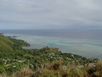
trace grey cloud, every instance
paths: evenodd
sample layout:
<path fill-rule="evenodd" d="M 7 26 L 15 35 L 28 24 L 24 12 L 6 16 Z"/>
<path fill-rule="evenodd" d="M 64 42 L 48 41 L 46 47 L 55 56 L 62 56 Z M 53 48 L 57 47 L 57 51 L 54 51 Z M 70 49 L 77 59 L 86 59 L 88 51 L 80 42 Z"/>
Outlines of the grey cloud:
<path fill-rule="evenodd" d="M 0 0 L 0 20 L 4 21 L 3 22 L 0 26 L 10 25 L 14 25 L 16 26 L 18 25 L 22 27 L 29 28 L 47 28 L 51 27 L 52 28 L 76 28 L 76 26 L 85 27 L 93 27 L 91 26 L 102 27 L 102 21 L 102 4 L 101 6 L 102 1 L 100 0 L 68 0 L 8 0 Z M 12 24 L 7 24 L 10 23 Z"/>

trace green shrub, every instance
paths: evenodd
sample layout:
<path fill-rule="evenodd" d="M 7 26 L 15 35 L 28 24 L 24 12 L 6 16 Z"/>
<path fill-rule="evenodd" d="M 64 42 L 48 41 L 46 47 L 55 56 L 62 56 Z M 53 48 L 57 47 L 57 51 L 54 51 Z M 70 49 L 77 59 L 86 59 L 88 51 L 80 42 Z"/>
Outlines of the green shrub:
<path fill-rule="evenodd" d="M 5 68 L 1 66 L 0 67 L 0 73 L 1 73 L 5 72 Z"/>

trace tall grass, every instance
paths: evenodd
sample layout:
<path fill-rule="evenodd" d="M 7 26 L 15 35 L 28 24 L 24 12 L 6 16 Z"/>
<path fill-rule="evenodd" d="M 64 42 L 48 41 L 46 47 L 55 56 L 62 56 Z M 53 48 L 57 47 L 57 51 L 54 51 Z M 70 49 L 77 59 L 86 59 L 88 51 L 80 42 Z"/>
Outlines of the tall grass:
<path fill-rule="evenodd" d="M 34 71 L 33 71 L 27 67 L 25 68 L 23 68 L 16 72 L 12 73 L 12 75 L 8 76 L 8 75 L 4 73 L 1 75 L 0 76 L 1 77 L 102 77 L 102 60 L 99 60 L 96 64 L 96 66 L 94 67 L 83 67 L 81 68 L 77 66 L 74 64 L 70 64 L 70 62 L 67 66 L 63 66 L 63 62 L 62 61 L 58 61 L 50 63 L 47 63 L 45 68 L 44 66 L 43 68 L 43 64 L 40 70 L 40 67 L 38 70 Z"/>

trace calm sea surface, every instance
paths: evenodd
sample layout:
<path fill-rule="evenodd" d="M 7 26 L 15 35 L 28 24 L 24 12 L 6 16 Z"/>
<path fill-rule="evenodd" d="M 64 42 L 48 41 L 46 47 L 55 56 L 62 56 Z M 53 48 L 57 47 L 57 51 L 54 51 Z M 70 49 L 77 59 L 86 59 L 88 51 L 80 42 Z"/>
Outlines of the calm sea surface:
<path fill-rule="evenodd" d="M 18 36 L 15 38 L 20 39 L 22 39 L 28 42 L 28 44 L 29 42 L 31 46 L 28 48 L 41 48 L 47 46 L 52 47 L 56 47 L 63 52 L 65 52 L 81 55 L 87 57 L 91 57 L 91 58 L 93 57 L 102 58 L 102 30 L 76 30 L 65 29 L 61 30 L 0 30 L 0 33 L 4 33 L 5 36 Z"/>

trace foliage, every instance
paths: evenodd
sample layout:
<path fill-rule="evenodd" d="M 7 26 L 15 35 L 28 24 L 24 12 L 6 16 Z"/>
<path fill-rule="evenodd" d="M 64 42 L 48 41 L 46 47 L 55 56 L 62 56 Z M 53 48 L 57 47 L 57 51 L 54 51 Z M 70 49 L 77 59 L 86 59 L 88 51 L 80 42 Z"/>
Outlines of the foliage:
<path fill-rule="evenodd" d="M 21 48 L 25 46 L 30 46 L 29 44 L 22 40 L 17 39 L 10 37 L 8 37 L 8 38 L 0 34 L 0 73 L 6 72 L 9 76 L 9 74 L 13 76 L 11 77 L 16 77 L 16 76 L 18 72 L 20 76 L 17 77 L 22 77 L 26 76 L 35 77 L 67 77 L 81 77 L 96 76 L 100 76 L 100 73 L 102 73 L 101 69 L 102 69 L 101 65 L 102 63 L 98 62 L 97 63 L 98 59 L 96 58 L 87 58 L 79 55 L 68 53 L 63 53 L 56 48 L 51 48 L 47 46 L 40 49 L 27 49 Z M 85 66 L 90 62 L 92 63 L 96 63 L 96 67 L 89 68 Z M 79 68 L 79 66 L 83 66 L 83 68 Z M 27 67 L 27 69 L 23 69 L 21 68 Z M 22 74 L 23 76 L 20 75 Z"/>
<path fill-rule="evenodd" d="M 0 73 L 1 73 L 5 72 L 5 68 L 2 66 L 0 66 Z"/>

